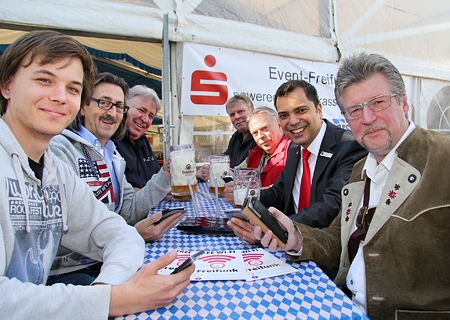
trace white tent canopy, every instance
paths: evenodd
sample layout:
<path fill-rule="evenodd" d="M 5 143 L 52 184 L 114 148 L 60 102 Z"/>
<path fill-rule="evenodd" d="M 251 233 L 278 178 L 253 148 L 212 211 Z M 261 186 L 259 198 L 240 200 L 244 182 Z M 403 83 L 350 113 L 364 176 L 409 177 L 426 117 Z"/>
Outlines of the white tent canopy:
<path fill-rule="evenodd" d="M 440 129 L 450 128 L 440 124 L 448 122 L 449 95 L 439 96 L 437 115 L 430 115 L 429 109 L 439 90 L 449 85 L 450 77 L 450 2 L 446 0 L 274 0 L 82 0 L 75 1 L 61 0 L 0 0 L 0 28 L 0 40 L 17 37 L 7 29 L 24 30 L 39 27 L 58 29 L 80 37 L 81 42 L 94 48 L 112 52 L 124 52 L 146 65 L 161 69 L 161 45 L 164 15 L 168 14 L 168 37 L 171 44 L 171 92 L 172 120 L 178 119 L 179 104 L 177 98 L 179 92 L 182 43 L 186 42 L 203 44 L 313 61 L 337 63 L 339 59 L 361 51 L 377 52 L 389 58 L 399 69 L 402 74 L 413 77 L 413 90 L 414 119 L 417 123 L 426 127 L 430 117 L 439 119 Z"/>
<path fill-rule="evenodd" d="M 400 69 L 403 74 L 450 80 L 450 72 L 448 32 L 450 28 L 450 2 L 446 0 L 362 0 L 358 1 L 344 0 L 179 0 L 172 1 L 160 0 L 81 0 L 77 1 L 57 0 L 1 0 L 0 22 L 4 25 L 15 24 L 26 26 L 41 26 L 73 31 L 88 35 L 153 42 L 162 38 L 163 14 L 169 14 L 169 40 L 175 42 L 192 42 L 324 62 L 337 62 L 339 52 L 344 56 L 364 50 L 379 52 L 392 60 Z M 153 58 L 160 61 L 160 57 L 146 47 L 133 49 L 129 43 L 124 43 L 120 49 L 125 50 L 144 63 L 158 67 L 158 61 L 146 61 Z"/>

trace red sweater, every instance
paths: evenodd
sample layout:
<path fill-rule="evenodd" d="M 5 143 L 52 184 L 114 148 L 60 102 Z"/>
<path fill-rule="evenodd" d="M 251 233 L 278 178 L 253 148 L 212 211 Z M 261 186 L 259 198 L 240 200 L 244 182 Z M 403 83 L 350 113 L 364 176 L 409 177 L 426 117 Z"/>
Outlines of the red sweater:
<path fill-rule="evenodd" d="M 280 142 L 277 148 L 270 158 L 268 162 L 261 172 L 261 181 L 262 187 L 266 187 L 272 185 L 281 173 L 284 168 L 286 161 L 288 149 L 291 142 L 292 141 L 285 136 L 283 138 Z M 248 168 L 258 168 L 263 155 L 263 151 L 258 145 L 249 151 L 249 154 L 246 160 Z"/>

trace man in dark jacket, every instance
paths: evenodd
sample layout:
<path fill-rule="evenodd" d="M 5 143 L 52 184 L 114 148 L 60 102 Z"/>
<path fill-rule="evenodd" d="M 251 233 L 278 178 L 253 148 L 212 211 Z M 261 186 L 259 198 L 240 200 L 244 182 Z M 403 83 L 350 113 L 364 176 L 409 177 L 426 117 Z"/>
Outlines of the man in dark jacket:
<path fill-rule="evenodd" d="M 243 93 L 234 96 L 227 101 L 226 108 L 228 114 L 233 125 L 237 131 L 231 137 L 228 147 L 224 153 L 226 155 L 230 155 L 230 167 L 233 168 L 242 163 L 248 155 L 249 150 L 257 145 L 249 131 L 247 120 L 252 113 L 254 108 L 252 101 Z"/>
<path fill-rule="evenodd" d="M 154 90 L 143 85 L 136 85 L 130 89 L 128 100 L 129 111 L 126 121 L 126 127 L 127 131 L 123 139 L 114 141 L 117 149 L 126 162 L 125 174 L 128 182 L 136 189 L 143 188 L 153 175 L 159 172 L 160 166 L 149 142 L 145 134 L 151 125 L 154 119 L 161 108 L 161 104 L 158 95 Z"/>

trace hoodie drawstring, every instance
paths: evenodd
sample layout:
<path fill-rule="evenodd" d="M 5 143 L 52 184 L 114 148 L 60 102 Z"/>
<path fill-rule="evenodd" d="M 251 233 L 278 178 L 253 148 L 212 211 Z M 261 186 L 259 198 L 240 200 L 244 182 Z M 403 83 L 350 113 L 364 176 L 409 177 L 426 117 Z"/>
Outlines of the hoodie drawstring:
<path fill-rule="evenodd" d="M 20 162 L 19 155 L 15 153 L 11 154 L 15 173 L 18 178 L 18 179 L 20 190 L 21 195 L 23 203 L 24 203 L 26 220 L 26 229 L 27 233 L 31 233 L 31 228 L 29 224 L 29 210 L 28 199 L 26 195 L 26 188 L 25 183 L 23 179 L 22 170 Z"/>
<path fill-rule="evenodd" d="M 62 216 L 63 230 L 64 232 L 68 230 L 68 224 L 67 220 L 68 216 L 66 205 L 67 201 L 66 200 L 66 191 L 65 186 L 62 182 L 63 180 L 61 176 L 60 177 L 60 172 L 58 169 L 58 182 L 59 190 L 61 198 L 61 208 Z"/>

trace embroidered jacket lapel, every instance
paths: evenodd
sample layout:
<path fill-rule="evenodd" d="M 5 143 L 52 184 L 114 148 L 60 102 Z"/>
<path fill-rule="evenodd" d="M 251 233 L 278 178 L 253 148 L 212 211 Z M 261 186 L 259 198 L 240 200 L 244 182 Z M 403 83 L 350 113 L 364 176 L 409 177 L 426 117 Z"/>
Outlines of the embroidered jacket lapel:
<path fill-rule="evenodd" d="M 365 179 L 363 180 L 351 183 L 345 186 L 342 191 L 342 204 L 341 227 L 341 242 L 343 246 L 343 251 L 347 253 L 348 241 L 349 237 L 353 229 L 355 218 L 359 210 L 359 206 L 361 201 L 365 182 Z"/>
<path fill-rule="evenodd" d="M 366 237 L 365 243 L 369 242 L 373 237 L 382 227 L 399 207 L 408 197 L 413 191 L 419 183 L 421 176 L 419 171 L 400 158 L 396 157 L 385 185 L 383 188 L 379 202 L 367 234 Z"/>

